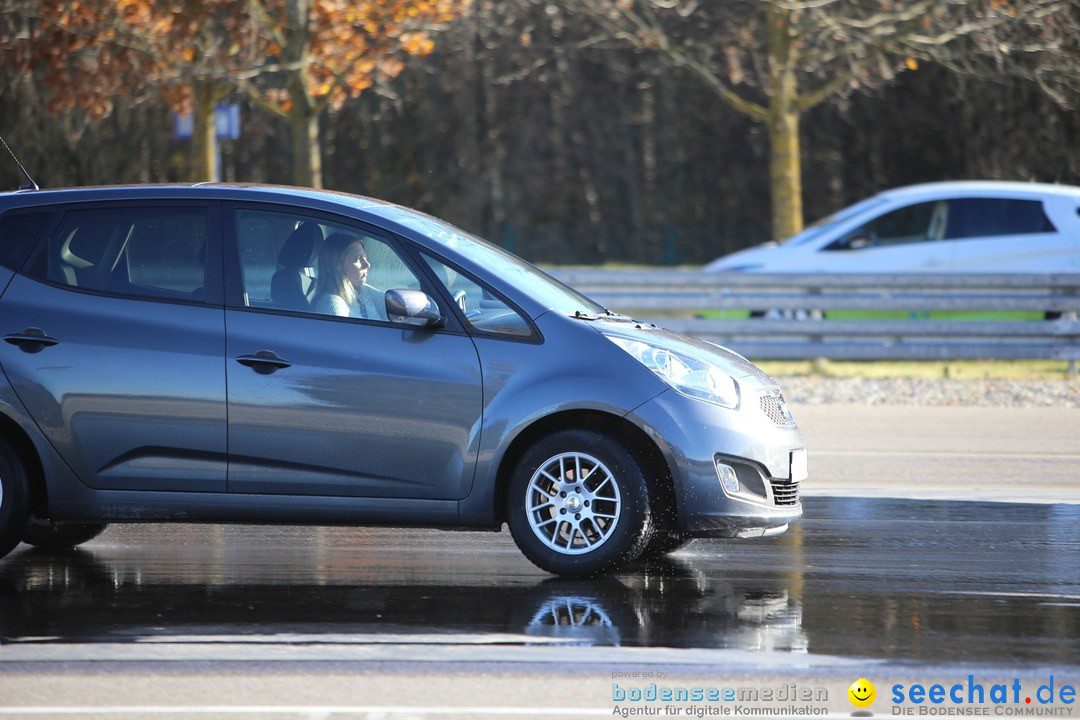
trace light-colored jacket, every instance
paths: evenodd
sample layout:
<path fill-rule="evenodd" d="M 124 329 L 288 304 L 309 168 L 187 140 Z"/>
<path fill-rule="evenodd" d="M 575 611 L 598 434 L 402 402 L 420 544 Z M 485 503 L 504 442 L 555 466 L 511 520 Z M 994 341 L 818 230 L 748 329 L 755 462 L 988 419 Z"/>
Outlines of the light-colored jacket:
<path fill-rule="evenodd" d="M 346 317 L 387 320 L 385 306 L 384 293 L 365 283 L 357 293 L 357 301 L 350 305 L 341 295 L 330 293 L 325 293 L 317 297 L 313 305 L 313 310 L 318 313 Z"/>

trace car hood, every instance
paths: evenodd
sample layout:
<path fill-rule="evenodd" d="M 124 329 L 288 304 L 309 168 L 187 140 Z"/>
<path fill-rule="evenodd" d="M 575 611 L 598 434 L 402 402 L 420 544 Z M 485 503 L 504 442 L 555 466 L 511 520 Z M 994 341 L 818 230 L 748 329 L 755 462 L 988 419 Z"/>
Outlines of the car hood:
<path fill-rule="evenodd" d="M 703 271 L 708 272 L 756 272 L 765 271 L 769 262 L 775 257 L 775 253 L 779 246 L 774 243 L 769 243 L 763 245 L 738 251 L 717 259 L 704 266 Z"/>

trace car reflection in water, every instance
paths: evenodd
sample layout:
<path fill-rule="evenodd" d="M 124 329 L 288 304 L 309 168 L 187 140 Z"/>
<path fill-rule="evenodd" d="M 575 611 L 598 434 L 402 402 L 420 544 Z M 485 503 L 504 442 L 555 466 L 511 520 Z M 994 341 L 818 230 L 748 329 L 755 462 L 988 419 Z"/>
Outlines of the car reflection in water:
<path fill-rule="evenodd" d="M 0 564 L 0 642 L 157 642 L 471 643 L 694 647 L 807 652 L 807 639 L 801 628 L 801 606 L 781 587 L 756 587 L 751 581 L 709 577 L 676 558 L 634 567 L 627 573 L 594 580 L 547 579 L 526 584 L 444 584 L 390 580 L 393 584 L 312 577 L 245 579 L 239 582 L 162 576 L 158 568 L 142 568 L 137 564 L 86 548 L 64 552 L 33 550 L 20 552 Z"/>
<path fill-rule="evenodd" d="M 674 556 L 636 568 L 641 572 L 620 575 L 603 584 L 552 580 L 536 585 L 527 603 L 538 607 L 523 631 L 531 637 L 587 645 L 610 645 L 723 648 L 806 653 L 809 644 L 801 629 L 801 609 L 798 602 L 790 599 L 786 589 L 762 589 L 743 581 L 709 578 Z"/>

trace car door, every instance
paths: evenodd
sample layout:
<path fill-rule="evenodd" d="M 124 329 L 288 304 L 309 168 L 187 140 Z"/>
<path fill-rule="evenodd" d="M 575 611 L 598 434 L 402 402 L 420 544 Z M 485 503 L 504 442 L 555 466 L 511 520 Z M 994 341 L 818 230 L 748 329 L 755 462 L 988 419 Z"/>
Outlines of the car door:
<path fill-rule="evenodd" d="M 227 467 L 225 374 L 222 365 L 225 346 L 218 224 L 211 204 L 142 202 L 68 207 L 61 212 L 21 274 L 16 275 L 0 301 L 0 362 L 20 400 L 60 455 L 86 486 L 103 489 L 225 492 Z"/>
<path fill-rule="evenodd" d="M 238 268 L 228 275 L 233 282 L 227 314 L 227 369 L 229 406 L 229 492 L 246 493 L 457 500 L 469 494 L 475 468 L 482 413 L 482 390 L 479 358 L 469 335 L 453 326 L 439 330 L 415 329 L 378 318 L 346 317 L 317 313 L 319 285 L 301 295 L 279 296 L 280 287 L 305 287 L 325 239 L 343 233 L 362 240 L 370 265 L 367 284 L 379 292 L 394 288 L 421 289 L 423 274 L 387 235 L 361 225 L 282 207 L 234 207 L 229 224 Z"/>

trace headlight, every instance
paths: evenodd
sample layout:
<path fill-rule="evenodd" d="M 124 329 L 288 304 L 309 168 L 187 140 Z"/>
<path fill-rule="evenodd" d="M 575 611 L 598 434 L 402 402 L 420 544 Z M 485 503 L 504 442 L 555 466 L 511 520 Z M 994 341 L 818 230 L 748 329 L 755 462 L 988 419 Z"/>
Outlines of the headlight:
<path fill-rule="evenodd" d="M 763 267 L 763 263 L 752 264 L 736 265 L 728 267 L 716 269 L 711 271 L 717 273 L 745 273 L 758 270 Z"/>
<path fill-rule="evenodd" d="M 612 335 L 605 336 L 641 363 L 674 389 L 684 395 L 733 409 L 737 408 L 739 403 L 738 384 L 730 375 L 717 367 L 692 357 L 640 341 Z"/>

